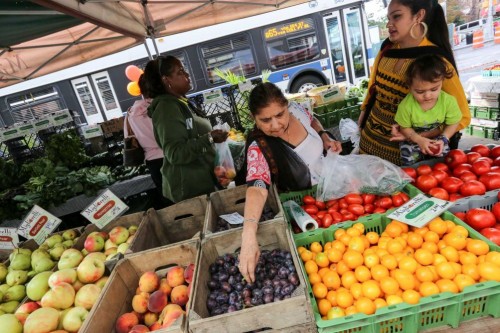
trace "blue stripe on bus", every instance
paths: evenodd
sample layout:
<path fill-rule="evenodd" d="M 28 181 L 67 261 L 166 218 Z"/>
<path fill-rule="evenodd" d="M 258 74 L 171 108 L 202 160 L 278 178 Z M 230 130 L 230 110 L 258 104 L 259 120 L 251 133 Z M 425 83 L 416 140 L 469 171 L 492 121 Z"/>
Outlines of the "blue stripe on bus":
<path fill-rule="evenodd" d="M 306 70 L 314 70 L 320 73 L 324 70 L 330 70 L 331 68 L 330 63 L 330 59 L 326 58 L 324 59 L 320 59 L 316 61 L 301 65 L 296 66 L 282 70 L 275 71 L 271 73 L 269 77 L 269 81 L 273 83 L 287 81 L 294 78 L 297 74 Z M 321 60 L 326 60 L 326 65 L 324 69 L 321 64 Z M 286 80 L 283 79 L 283 75 L 288 75 L 288 79 Z"/>

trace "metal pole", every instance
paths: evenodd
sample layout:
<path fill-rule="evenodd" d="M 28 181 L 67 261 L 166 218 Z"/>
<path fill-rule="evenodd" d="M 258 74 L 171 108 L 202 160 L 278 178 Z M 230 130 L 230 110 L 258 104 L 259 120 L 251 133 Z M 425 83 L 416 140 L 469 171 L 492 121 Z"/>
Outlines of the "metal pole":
<path fill-rule="evenodd" d="M 488 5 L 488 10 L 487 17 L 486 26 L 484 29 L 484 35 L 485 41 L 489 41 L 493 39 L 494 34 L 493 25 L 493 0 L 489 0 Z"/>

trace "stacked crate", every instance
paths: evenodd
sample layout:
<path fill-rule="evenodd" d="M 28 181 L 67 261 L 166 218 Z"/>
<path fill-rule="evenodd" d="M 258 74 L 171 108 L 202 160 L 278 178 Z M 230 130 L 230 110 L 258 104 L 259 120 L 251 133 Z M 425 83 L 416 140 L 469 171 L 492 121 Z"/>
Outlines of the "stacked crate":
<path fill-rule="evenodd" d="M 496 93 L 486 93 L 472 92 L 471 95 L 470 110 L 472 118 L 470 126 L 466 129 L 466 133 L 476 137 L 493 139 L 498 140 L 499 128 L 500 94 Z"/>

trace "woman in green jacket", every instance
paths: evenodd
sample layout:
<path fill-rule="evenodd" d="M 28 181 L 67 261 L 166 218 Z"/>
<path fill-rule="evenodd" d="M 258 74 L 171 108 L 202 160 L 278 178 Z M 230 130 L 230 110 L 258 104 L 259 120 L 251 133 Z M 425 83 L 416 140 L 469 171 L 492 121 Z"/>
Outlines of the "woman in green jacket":
<path fill-rule="evenodd" d="M 189 75 L 185 70 L 180 60 L 172 56 L 162 56 L 148 62 L 145 68 L 144 75 L 151 95 L 153 99 L 148 109 L 148 115 L 152 118 L 155 138 L 164 153 L 164 159 L 162 170 L 163 195 L 168 199 L 177 202 L 197 196 L 210 193 L 216 190 L 217 182 L 214 172 L 214 165 L 215 151 L 212 143 L 220 143 L 226 140 L 228 133 L 220 130 L 213 130 L 208 119 L 204 118 L 200 110 L 190 103 L 185 95 L 190 90 L 191 86 Z"/>

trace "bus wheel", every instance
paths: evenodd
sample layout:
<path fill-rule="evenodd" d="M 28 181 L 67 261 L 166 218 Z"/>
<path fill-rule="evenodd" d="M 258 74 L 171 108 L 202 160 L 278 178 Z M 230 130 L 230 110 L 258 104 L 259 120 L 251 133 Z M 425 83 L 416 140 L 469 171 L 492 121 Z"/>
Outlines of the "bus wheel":
<path fill-rule="evenodd" d="M 295 80 L 291 87 L 291 93 L 304 93 L 311 89 L 312 89 L 319 86 L 325 85 L 325 84 L 322 79 L 321 79 L 316 76 L 310 75 L 306 75 Z"/>

